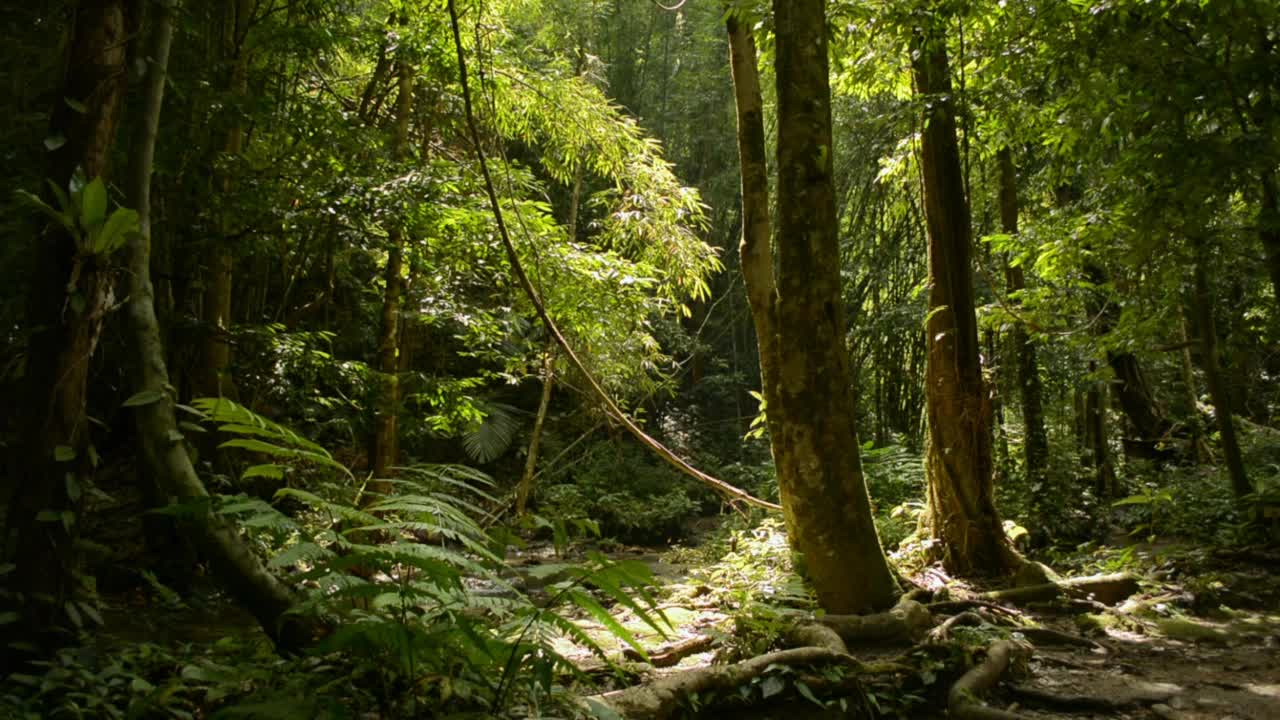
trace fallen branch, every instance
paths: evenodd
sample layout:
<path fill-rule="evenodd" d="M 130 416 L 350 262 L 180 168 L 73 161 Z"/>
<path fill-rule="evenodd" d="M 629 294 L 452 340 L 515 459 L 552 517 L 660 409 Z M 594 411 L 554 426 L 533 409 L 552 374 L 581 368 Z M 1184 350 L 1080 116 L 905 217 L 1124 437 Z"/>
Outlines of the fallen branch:
<path fill-rule="evenodd" d="M 1125 573 L 1065 579 L 1061 581 L 1031 586 L 993 591 L 981 594 L 979 598 L 985 600 L 1021 603 L 1052 600 L 1062 596 L 1091 598 L 1108 605 L 1115 605 L 1137 592 L 1139 588 L 1137 581 L 1133 576 Z"/>
<path fill-rule="evenodd" d="M 948 708 L 951 717 L 961 720 L 1025 720 L 1025 716 L 985 706 L 978 697 L 996 685 L 1010 664 L 1011 657 L 1022 652 L 1021 648 L 1011 641 L 1001 640 L 994 643 L 989 647 L 984 661 L 968 671 L 952 687 L 948 696 Z"/>

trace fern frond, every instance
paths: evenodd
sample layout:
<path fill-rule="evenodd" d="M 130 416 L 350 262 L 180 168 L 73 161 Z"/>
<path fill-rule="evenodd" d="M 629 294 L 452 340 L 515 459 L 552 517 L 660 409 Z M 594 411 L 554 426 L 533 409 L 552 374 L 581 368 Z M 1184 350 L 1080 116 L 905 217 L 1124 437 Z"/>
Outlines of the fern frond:
<path fill-rule="evenodd" d="M 521 409 L 502 403 L 483 401 L 478 406 L 485 414 L 484 419 L 464 435 L 463 440 L 464 449 L 472 460 L 481 463 L 488 463 L 500 456 L 508 450 L 516 436 L 521 424 L 517 416 L 524 413 Z"/>

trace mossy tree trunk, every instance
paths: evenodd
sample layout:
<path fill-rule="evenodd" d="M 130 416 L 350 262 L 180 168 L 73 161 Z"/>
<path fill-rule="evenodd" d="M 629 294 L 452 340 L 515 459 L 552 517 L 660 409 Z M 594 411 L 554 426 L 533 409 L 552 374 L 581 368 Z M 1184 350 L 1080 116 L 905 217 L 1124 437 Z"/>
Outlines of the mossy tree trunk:
<path fill-rule="evenodd" d="M 971 220 L 965 194 L 956 134 L 955 111 L 945 37 L 938 24 L 915 31 L 912 66 L 917 90 L 925 103 L 921 158 L 928 239 L 929 312 L 926 326 L 928 350 L 926 381 L 928 509 L 924 518 L 943 564 L 955 574 L 1002 574 L 1017 565 L 1017 557 L 1008 544 L 994 501 L 990 405 L 981 372 L 971 273 Z"/>
<path fill-rule="evenodd" d="M 371 468 L 375 479 L 370 486 L 375 493 L 385 494 L 390 488 L 383 480 L 392 476 L 399 454 L 398 414 L 400 401 L 399 372 L 400 337 L 399 324 L 404 292 L 403 268 L 406 237 L 400 218 L 393 218 L 388 229 L 388 257 L 384 272 L 384 290 L 378 348 L 379 383 L 374 432 L 371 445 Z M 402 160 L 408 146 L 409 124 L 412 112 L 415 78 L 414 67 L 403 57 L 397 60 L 398 93 L 391 149 L 392 160 Z"/>
<path fill-rule="evenodd" d="M 845 343 L 846 331 L 842 304 L 833 177 L 830 98 L 824 0 L 777 0 L 774 4 L 778 109 L 778 219 L 776 274 L 770 240 L 768 185 L 761 98 L 754 45 L 748 29 L 731 15 L 728 24 L 738 117 L 743 193 L 742 267 L 758 337 L 768 426 L 791 547 L 802 555 L 804 568 L 814 584 L 822 608 L 838 615 L 890 608 L 899 592 L 877 537 L 861 465 Z"/>

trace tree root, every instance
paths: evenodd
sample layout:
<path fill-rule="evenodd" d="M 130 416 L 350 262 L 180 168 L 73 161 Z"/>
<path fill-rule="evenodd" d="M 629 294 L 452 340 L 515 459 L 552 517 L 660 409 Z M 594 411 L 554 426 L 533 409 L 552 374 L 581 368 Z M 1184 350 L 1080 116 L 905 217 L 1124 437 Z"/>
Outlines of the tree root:
<path fill-rule="evenodd" d="M 1112 712 L 1144 704 L 1139 699 L 1130 697 L 1117 699 L 1095 696 L 1058 694 L 1027 686 L 1011 685 L 1008 689 L 1018 697 L 1036 704 L 1069 711 L 1091 711 Z"/>
<path fill-rule="evenodd" d="M 952 687 L 948 695 L 948 708 L 951 717 L 961 720 L 1026 720 L 1026 716 L 989 707 L 981 703 L 977 696 L 995 686 L 1010 664 L 1011 657 L 1023 654 L 1024 649 L 1011 641 L 1001 640 L 992 644 L 988 649 L 986 659 L 964 674 Z"/>
<path fill-rule="evenodd" d="M 1107 605 L 1116 605 L 1138 591 L 1138 584 L 1136 579 L 1128 573 L 1119 573 L 1066 579 L 1060 581 L 1038 585 L 994 591 L 981 594 L 979 598 L 983 600 L 1022 603 L 1053 600 L 1061 596 L 1092 598 Z"/>
<path fill-rule="evenodd" d="M 606 708 L 623 717 L 647 720 L 663 720 L 679 716 L 683 706 L 693 695 L 719 691 L 731 691 L 761 676 L 772 666 L 842 665 L 855 670 L 863 670 L 863 664 L 848 654 L 823 647 L 801 647 L 764 654 L 736 664 L 698 668 L 660 678 L 644 684 L 585 698 L 584 703 L 589 707 Z"/>
<path fill-rule="evenodd" d="M 904 598 L 891 610 L 873 615 L 828 615 L 817 619 L 818 623 L 831 629 L 848 645 L 852 645 L 893 641 L 911 641 L 923 635 L 933 624 L 932 614 L 920 603 Z"/>
<path fill-rule="evenodd" d="M 674 666 L 687 657 L 710 649 L 716 645 L 716 639 L 708 635 L 697 635 L 666 645 L 659 649 L 649 653 L 648 661 L 653 667 L 662 668 Z M 630 660 L 639 661 L 643 660 L 640 654 L 633 649 L 627 648 L 624 652 L 624 656 Z"/>

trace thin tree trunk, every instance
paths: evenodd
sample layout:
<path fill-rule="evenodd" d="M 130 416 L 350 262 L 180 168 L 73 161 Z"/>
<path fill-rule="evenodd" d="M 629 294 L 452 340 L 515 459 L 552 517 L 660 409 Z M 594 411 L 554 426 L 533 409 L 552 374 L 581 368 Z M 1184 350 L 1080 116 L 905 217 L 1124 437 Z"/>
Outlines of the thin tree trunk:
<path fill-rule="evenodd" d="M 1277 304 L 1280 305 L 1280 204 L 1274 174 L 1265 172 L 1261 182 L 1262 196 L 1261 209 L 1258 217 L 1259 227 L 1259 237 L 1265 253 L 1267 268 L 1273 287 L 1273 291 Z"/>
<path fill-rule="evenodd" d="M 1002 574 L 1019 562 L 1006 539 L 994 501 L 990 412 L 981 373 L 971 274 L 971 228 L 956 138 L 955 112 L 945 38 L 936 27 L 917 31 L 913 47 L 913 71 L 918 91 L 927 101 L 921 145 L 921 160 L 929 244 L 929 313 L 927 323 L 928 361 L 926 371 L 926 398 L 928 425 L 926 464 L 929 499 L 925 520 L 945 567 L 956 574 Z"/>
<path fill-rule="evenodd" d="M 1196 256 L 1193 270 L 1196 299 L 1195 303 L 1200 334 L 1201 360 L 1210 396 L 1213 403 L 1223 451 L 1233 491 L 1238 498 L 1250 494 L 1253 489 L 1246 473 L 1234 425 L 1230 400 L 1222 376 L 1218 352 L 1213 297 L 1209 287 L 1206 271 L 1207 253 L 1204 240 L 1197 240 L 1196 245 Z"/>
<path fill-rule="evenodd" d="M 758 336 L 767 421 L 791 547 L 802 555 L 803 566 L 813 581 L 821 606 L 832 614 L 861 613 L 890 607 L 899 591 L 879 543 L 862 472 L 845 342 L 845 314 L 842 308 L 831 152 L 832 142 L 824 0 L 777 0 L 774 4 L 777 50 L 779 218 L 777 275 L 773 275 L 762 106 L 754 45 L 748 29 L 730 14 L 728 25 L 739 128 L 744 227 L 741 249 L 743 272 Z"/>
<path fill-rule="evenodd" d="M 24 604 L 15 608 L 23 620 L 0 625 L 0 671 L 11 669 L 20 652 L 9 643 L 23 641 L 44 644 L 64 621 L 65 602 L 76 593 L 80 497 L 93 475 L 86 410 L 89 369 L 106 314 L 114 303 L 114 276 L 105 256 L 81 254 L 73 237 L 60 227 L 50 227 L 37 244 L 28 299 L 26 326 L 34 329 L 29 344 L 21 404 L 24 421 L 20 444 L 26 465 L 8 506 L 4 561 L 17 565 L 5 583 L 23 595 Z M 49 180 L 65 192 L 78 167 L 87 181 L 106 177 L 124 92 L 126 52 L 130 35 L 127 21 L 131 8 L 125 0 L 82 1 L 74 15 L 64 84 L 52 112 L 49 136 L 64 142 L 50 154 Z"/>
<path fill-rule="evenodd" d="M 233 275 L 234 261 L 230 246 L 232 209 L 223 207 L 219 220 L 219 236 L 210 253 L 203 299 L 203 320 L 207 334 L 202 346 L 200 370 L 196 378 L 197 394 L 238 399 L 238 391 L 230 374 L 231 356 L 230 331 L 232 320 Z M 239 105 L 247 99 L 248 57 L 245 41 L 254 0 L 235 0 L 227 5 L 227 16 L 223 30 L 223 58 L 231 63 L 228 91 L 232 106 L 223 149 L 226 158 L 235 159 L 243 152 L 245 132 Z M 226 168 L 216 179 L 218 190 L 225 198 L 231 197 L 234 185 L 234 168 Z"/>
<path fill-rule="evenodd" d="M 1106 417 L 1106 410 L 1108 402 L 1108 387 L 1096 380 L 1091 382 L 1089 389 L 1084 396 L 1085 445 L 1089 466 L 1093 469 L 1095 478 L 1095 496 L 1101 501 L 1115 496 L 1117 482 L 1110 453 Z M 1092 360 L 1089 364 L 1090 376 L 1097 373 L 1097 363 Z"/>
<path fill-rule="evenodd" d="M 378 349 L 379 388 L 371 456 L 371 466 L 375 480 L 369 486 L 374 495 L 387 493 L 391 486 L 383 480 L 391 477 L 398 458 L 399 361 L 399 321 L 403 292 L 403 258 L 405 243 L 405 235 L 401 218 L 394 218 L 388 230 L 388 258 L 384 273 L 384 291 Z M 402 58 L 398 63 L 398 93 L 395 124 L 391 147 L 392 160 L 401 160 L 408 145 L 408 136 L 415 82 L 414 68 Z"/>
<path fill-rule="evenodd" d="M 555 346 L 551 343 L 544 352 L 543 371 L 543 385 L 538 409 L 531 435 L 524 470 L 517 491 L 515 511 L 517 516 L 523 515 L 531 492 L 535 475 L 543 427 L 548 412 L 555 379 L 554 372 Z"/>
<path fill-rule="evenodd" d="M 1010 332 L 1010 345 L 1014 348 L 1024 428 L 1024 461 L 1027 480 L 1033 491 L 1047 480 L 1049 451 L 1042 400 L 1043 393 L 1039 372 L 1036 346 L 1028 336 L 1027 329 L 1021 322 L 1016 322 Z M 1018 235 L 1018 203 L 1015 167 L 1010 149 L 1006 147 L 999 151 L 1000 185 L 1000 206 L 1002 231 L 1010 235 Z M 1005 272 L 1008 294 L 1015 296 L 1025 288 L 1025 277 L 1021 265 L 1006 265 Z M 1021 304 L 1014 300 L 1015 307 Z"/>
<path fill-rule="evenodd" d="M 1205 442 L 1202 418 L 1200 411 L 1189 337 L 1188 324 L 1183 305 L 1179 302 L 1178 311 L 1178 329 L 1179 333 L 1181 372 L 1184 385 L 1187 407 L 1186 411 L 1190 428 L 1190 445 L 1195 461 L 1201 465 L 1209 462 L 1209 453 Z"/>
<path fill-rule="evenodd" d="M 161 2 L 154 5 L 148 56 L 152 61 L 147 77 L 144 109 L 136 130 L 133 161 L 128 184 L 129 197 L 139 213 L 139 231 L 127 242 L 129 289 L 126 317 L 135 355 L 130 372 L 135 395 L 144 393 L 156 400 L 133 407 L 142 468 L 173 501 L 189 503 L 208 498 L 208 494 L 194 470 L 177 425 L 154 303 L 154 290 L 150 275 L 150 240 L 151 234 L 150 185 L 155 145 L 165 86 L 167 61 L 172 34 L 172 12 Z M 182 515 L 185 528 L 232 596 L 256 617 L 266 633 L 283 649 L 297 649 L 310 642 L 313 629 L 298 616 L 285 615 L 297 602 L 291 589 L 271 574 L 236 530 L 206 504 Z"/>

